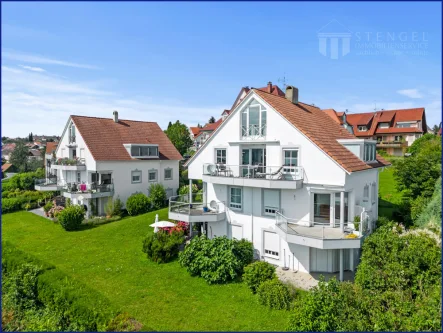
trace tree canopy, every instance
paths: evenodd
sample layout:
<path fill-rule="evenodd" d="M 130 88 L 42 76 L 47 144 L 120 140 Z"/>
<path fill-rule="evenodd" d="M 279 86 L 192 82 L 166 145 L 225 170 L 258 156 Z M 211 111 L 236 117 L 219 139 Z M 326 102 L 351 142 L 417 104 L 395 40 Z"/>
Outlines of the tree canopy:
<path fill-rule="evenodd" d="M 215 123 L 216 120 L 215 119 L 213 116 L 211 116 L 208 122 L 209 123 Z"/>
<path fill-rule="evenodd" d="M 22 143 L 23 142 L 18 142 L 13 152 L 11 153 L 10 158 L 10 163 L 16 166 L 20 171 L 20 172 L 24 172 L 28 171 L 28 168 L 29 148 Z"/>
<path fill-rule="evenodd" d="M 177 120 L 174 124 L 170 124 L 165 132 L 165 133 L 174 145 L 181 155 L 184 155 L 193 144 L 193 142 L 190 136 L 189 130 L 186 125 L 181 123 Z"/>

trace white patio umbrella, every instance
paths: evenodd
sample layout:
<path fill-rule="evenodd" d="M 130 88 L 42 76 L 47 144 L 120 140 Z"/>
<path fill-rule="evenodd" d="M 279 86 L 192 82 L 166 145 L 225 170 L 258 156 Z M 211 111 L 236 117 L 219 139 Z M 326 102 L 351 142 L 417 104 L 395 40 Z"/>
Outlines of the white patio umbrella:
<path fill-rule="evenodd" d="M 154 233 L 156 233 L 158 232 L 158 228 L 165 227 L 171 227 L 175 226 L 175 224 L 171 222 L 167 221 L 158 221 L 158 214 L 156 214 L 155 221 L 154 223 L 149 226 L 154 227 Z"/>

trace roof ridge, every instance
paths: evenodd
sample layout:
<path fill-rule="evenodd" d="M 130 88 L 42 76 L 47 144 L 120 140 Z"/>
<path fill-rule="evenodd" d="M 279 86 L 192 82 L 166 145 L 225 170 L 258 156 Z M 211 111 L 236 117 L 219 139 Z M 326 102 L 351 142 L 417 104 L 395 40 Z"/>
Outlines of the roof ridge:
<path fill-rule="evenodd" d="M 90 116 L 74 115 L 70 115 L 70 117 L 74 117 L 89 118 L 98 119 L 109 120 L 113 120 L 112 118 L 98 117 Z M 120 118 L 117 120 L 126 121 L 138 122 L 147 123 L 153 123 L 158 124 L 157 122 L 151 121 L 136 120 L 128 119 L 120 119 Z"/>

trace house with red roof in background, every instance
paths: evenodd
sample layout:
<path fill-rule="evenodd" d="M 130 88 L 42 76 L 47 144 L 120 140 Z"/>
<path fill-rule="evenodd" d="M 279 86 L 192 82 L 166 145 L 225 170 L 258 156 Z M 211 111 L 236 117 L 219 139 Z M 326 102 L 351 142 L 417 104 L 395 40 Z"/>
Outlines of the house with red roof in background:
<path fill-rule="evenodd" d="M 385 150 L 388 155 L 403 156 L 406 149 L 418 138 L 427 133 L 427 128 L 425 112 L 425 108 L 419 108 L 392 110 L 382 110 L 373 112 L 349 114 L 343 113 L 346 118 L 347 123 L 352 127 L 354 135 L 358 138 L 370 139 L 377 140 L 377 149 Z M 324 110 L 329 116 L 335 120 L 339 117 L 339 113 L 331 109 Z"/>

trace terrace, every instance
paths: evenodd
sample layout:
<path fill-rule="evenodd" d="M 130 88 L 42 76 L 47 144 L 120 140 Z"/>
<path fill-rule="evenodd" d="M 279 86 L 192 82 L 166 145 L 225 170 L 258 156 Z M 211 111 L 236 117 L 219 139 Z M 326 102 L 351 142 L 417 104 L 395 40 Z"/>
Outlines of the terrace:
<path fill-rule="evenodd" d="M 188 194 L 172 197 L 169 200 L 169 218 L 175 220 L 189 222 L 214 222 L 223 221 L 226 217 L 226 207 L 224 202 L 211 201 L 209 205 L 203 202 L 203 193 L 193 193 L 191 202 Z"/>
<path fill-rule="evenodd" d="M 86 166 L 85 159 L 76 158 L 72 159 L 68 158 L 59 158 L 53 160 L 51 166 L 52 169 L 66 170 L 69 171 L 69 170 L 74 171 L 79 171 L 86 170 Z"/>
<path fill-rule="evenodd" d="M 86 199 L 97 198 L 104 197 L 113 196 L 114 192 L 114 183 L 107 184 L 87 183 L 70 182 L 64 184 L 62 189 L 64 197 L 73 199 L 74 198 L 78 198 L 81 196 Z"/>

